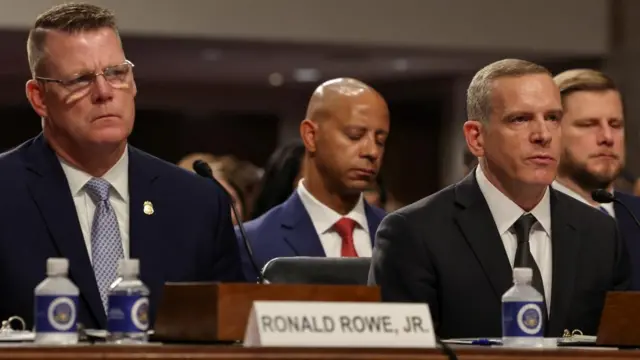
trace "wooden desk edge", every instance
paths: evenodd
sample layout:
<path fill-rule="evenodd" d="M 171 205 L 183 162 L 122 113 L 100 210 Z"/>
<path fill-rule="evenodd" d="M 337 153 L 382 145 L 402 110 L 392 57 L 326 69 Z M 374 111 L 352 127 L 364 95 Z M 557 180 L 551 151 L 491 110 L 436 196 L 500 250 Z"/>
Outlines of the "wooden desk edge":
<path fill-rule="evenodd" d="M 181 345 L 153 345 L 136 346 L 88 345 L 51 347 L 37 346 L 0 346 L 0 359 L 46 359 L 67 360 L 96 359 L 129 360 L 152 359 L 158 360 L 169 359 L 213 359 L 217 360 L 230 359 L 236 360 L 263 359 L 311 360 L 315 359 L 330 360 L 344 359 L 361 360 L 365 359 L 422 360 L 446 359 L 439 349 L 420 349 L 326 348 L 245 348 L 241 346 Z M 557 349 L 523 350 L 471 347 L 454 347 L 459 359 L 479 360 L 498 359 L 504 360 L 521 359 L 569 360 L 574 359 L 589 359 L 594 360 L 640 358 L 640 351 L 588 349 Z"/>

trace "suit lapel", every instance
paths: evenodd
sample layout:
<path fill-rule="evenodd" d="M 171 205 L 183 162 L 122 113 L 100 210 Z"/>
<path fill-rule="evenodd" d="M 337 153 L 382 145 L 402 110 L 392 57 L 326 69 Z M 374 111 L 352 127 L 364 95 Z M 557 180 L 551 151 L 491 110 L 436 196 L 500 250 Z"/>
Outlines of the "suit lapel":
<path fill-rule="evenodd" d="M 295 191 L 283 205 L 281 227 L 284 241 L 291 247 L 296 256 L 313 256 L 322 257 L 326 256 L 318 235 L 314 227 L 310 217 L 296 191 Z"/>
<path fill-rule="evenodd" d="M 634 221 L 633 218 L 625 208 L 617 202 L 614 204 L 615 220 L 620 233 L 625 240 L 629 249 L 629 253 L 636 252 L 640 247 L 637 245 L 640 240 L 640 231 Z M 616 198 L 624 203 L 628 207 L 631 212 L 637 213 L 636 203 L 638 201 L 633 197 L 620 192 L 616 192 Z"/>
<path fill-rule="evenodd" d="M 465 239 L 476 256 L 498 299 L 512 286 L 512 269 L 498 230 L 487 203 L 476 181 L 474 171 L 455 187 L 456 204 L 461 208 L 454 218 Z"/>
<path fill-rule="evenodd" d="M 372 246 L 374 246 L 375 241 L 375 237 L 377 229 L 382 219 L 382 218 L 377 216 L 373 208 L 366 201 L 364 202 L 365 212 L 369 229 L 369 232 Z"/>
<path fill-rule="evenodd" d="M 147 155 L 129 145 L 129 189 L 130 197 L 129 212 L 130 258 L 139 258 L 141 269 L 140 274 L 142 281 L 149 285 L 162 286 L 164 275 L 163 267 L 166 263 L 162 257 L 163 239 L 161 230 L 166 222 L 170 222 L 173 220 L 167 217 L 169 209 L 163 207 L 153 185 L 158 176 L 157 170 L 152 166 L 153 162 L 144 159 Z"/>
<path fill-rule="evenodd" d="M 631 289 L 635 291 L 640 290 L 640 231 L 633 218 L 622 205 L 616 202 L 614 205 L 615 218 L 620 236 L 621 236 L 625 243 L 631 261 L 632 275 L 632 280 Z M 637 214 L 638 208 L 637 206 L 638 200 L 633 196 L 628 195 L 621 192 L 616 192 L 616 196 L 619 200 L 624 202 L 631 211 Z"/>
<path fill-rule="evenodd" d="M 628 216 L 627 212 L 620 204 L 616 202 L 614 205 L 615 219 L 618 225 L 619 230 L 622 231 L 622 229 L 627 227 L 627 225 L 631 224 L 632 218 Z M 619 199 L 623 197 L 618 193 L 617 192 L 616 197 Z"/>
<path fill-rule="evenodd" d="M 105 312 L 99 294 L 94 274 L 78 219 L 76 208 L 64 173 L 58 159 L 53 151 L 47 144 L 44 138 L 41 134 L 35 140 L 25 155 L 28 171 L 27 186 L 42 216 L 60 256 L 68 259 L 70 266 L 69 273 L 72 280 L 79 288 L 81 293 L 97 323 L 102 326 L 106 325 Z"/>
<path fill-rule="evenodd" d="M 575 275 L 577 254 L 579 253 L 579 241 L 578 234 L 571 218 L 571 211 L 566 208 L 566 199 L 555 190 L 551 190 L 551 202 L 552 222 L 551 226 L 552 260 L 552 294 L 550 315 L 548 333 L 554 336 L 562 334 L 571 303 Z"/>

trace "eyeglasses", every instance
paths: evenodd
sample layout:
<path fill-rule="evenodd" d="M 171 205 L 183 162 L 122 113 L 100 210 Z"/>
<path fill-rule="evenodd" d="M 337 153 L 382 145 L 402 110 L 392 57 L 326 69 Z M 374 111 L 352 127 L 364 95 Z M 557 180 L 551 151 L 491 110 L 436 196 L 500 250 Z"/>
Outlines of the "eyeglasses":
<path fill-rule="evenodd" d="M 106 81 L 114 88 L 124 88 L 129 85 L 128 80 L 134 64 L 128 60 L 125 60 L 125 62 L 121 64 L 107 67 L 100 72 L 94 73 L 87 73 L 75 76 L 71 79 L 67 80 L 39 77 L 36 76 L 34 79 L 45 82 L 51 82 L 59 84 L 66 88 L 72 92 L 87 88 L 95 82 L 98 76 L 103 76 Z"/>

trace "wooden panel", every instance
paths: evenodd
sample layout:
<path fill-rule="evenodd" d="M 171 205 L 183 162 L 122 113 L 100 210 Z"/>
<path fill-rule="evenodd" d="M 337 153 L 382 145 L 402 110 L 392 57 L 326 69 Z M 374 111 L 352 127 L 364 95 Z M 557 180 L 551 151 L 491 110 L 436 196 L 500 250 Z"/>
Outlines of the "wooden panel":
<path fill-rule="evenodd" d="M 597 343 L 601 345 L 634 347 L 640 347 L 640 329 L 638 325 L 640 322 L 640 308 L 638 305 L 640 302 L 640 292 L 608 292 L 606 298 L 597 335 Z"/>

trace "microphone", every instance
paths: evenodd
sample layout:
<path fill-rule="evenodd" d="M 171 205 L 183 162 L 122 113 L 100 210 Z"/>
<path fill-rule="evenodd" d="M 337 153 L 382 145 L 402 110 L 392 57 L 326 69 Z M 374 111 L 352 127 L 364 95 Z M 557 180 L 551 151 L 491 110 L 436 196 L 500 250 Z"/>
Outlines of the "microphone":
<path fill-rule="evenodd" d="M 193 168 L 197 174 L 205 178 L 211 179 L 213 181 L 217 184 L 219 188 L 223 190 L 226 195 L 231 199 L 231 195 L 213 175 L 212 169 L 207 163 L 202 160 L 195 160 L 193 164 Z M 253 268 L 259 276 L 258 281 L 259 283 L 263 283 L 262 274 L 254 258 L 253 253 L 244 228 L 241 221 L 238 221 L 238 227 L 240 231 L 242 238 L 244 246 L 248 254 L 251 264 Z M 236 219 L 240 219 L 237 209 L 234 205 L 233 201 L 230 202 L 231 207 Z"/>
<path fill-rule="evenodd" d="M 591 195 L 593 200 L 599 203 L 609 203 L 614 202 L 621 205 L 633 219 L 636 225 L 640 228 L 640 223 L 632 211 L 628 208 L 626 204 L 618 199 L 611 193 L 605 189 L 599 189 L 592 191 Z"/>
<path fill-rule="evenodd" d="M 616 200 L 613 194 L 604 189 L 597 189 L 591 192 L 591 196 L 593 200 L 599 203 L 608 203 L 615 202 Z"/>

